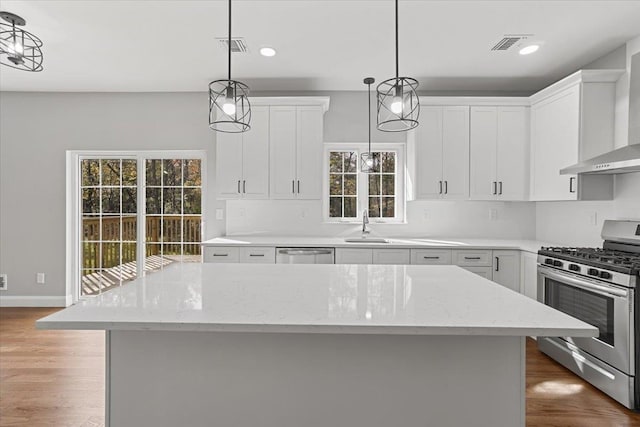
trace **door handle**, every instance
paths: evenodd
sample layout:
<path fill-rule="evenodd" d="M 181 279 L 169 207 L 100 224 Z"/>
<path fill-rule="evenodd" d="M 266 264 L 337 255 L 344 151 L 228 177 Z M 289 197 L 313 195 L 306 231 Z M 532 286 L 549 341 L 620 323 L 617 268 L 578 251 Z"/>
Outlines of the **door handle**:
<path fill-rule="evenodd" d="M 224 257 L 228 256 L 228 254 L 224 254 L 214 253 L 213 256 L 216 257 Z"/>
<path fill-rule="evenodd" d="M 503 183 L 501 180 L 499 183 L 499 193 L 497 194 L 502 195 L 503 193 Z"/>
<path fill-rule="evenodd" d="M 493 183 L 493 195 L 496 195 L 497 193 L 497 183 L 495 180 Z"/>
<path fill-rule="evenodd" d="M 251 254 L 248 256 L 253 257 L 263 257 L 266 255 L 264 254 Z"/>
<path fill-rule="evenodd" d="M 464 259 L 469 260 L 479 260 L 482 258 L 480 257 L 471 257 L 465 256 Z"/>
<path fill-rule="evenodd" d="M 247 181 L 243 180 L 243 193 L 247 194 L 246 193 L 246 182 Z"/>
<path fill-rule="evenodd" d="M 292 180 L 292 193 L 296 194 L 295 193 L 295 180 Z"/>
<path fill-rule="evenodd" d="M 300 191 L 300 180 L 298 180 L 297 183 L 297 192 L 299 195 Z"/>
<path fill-rule="evenodd" d="M 574 177 L 570 177 L 569 182 L 569 192 L 571 193 L 575 193 L 575 191 L 573 187 L 573 183 L 576 178 Z"/>
<path fill-rule="evenodd" d="M 423 256 L 424 259 L 440 259 L 440 257 L 438 256 Z"/>
<path fill-rule="evenodd" d="M 240 193 L 241 193 L 240 188 L 240 180 L 238 180 L 237 185 L 237 192 Z"/>
<path fill-rule="evenodd" d="M 445 187 L 444 193 L 447 194 L 448 194 L 448 181 L 444 180 L 446 181 L 444 181 Z"/>
<path fill-rule="evenodd" d="M 439 194 L 442 194 L 443 192 L 443 186 L 442 181 L 439 181 Z"/>
<path fill-rule="evenodd" d="M 499 271 L 499 257 L 495 257 L 496 265 L 495 271 Z"/>

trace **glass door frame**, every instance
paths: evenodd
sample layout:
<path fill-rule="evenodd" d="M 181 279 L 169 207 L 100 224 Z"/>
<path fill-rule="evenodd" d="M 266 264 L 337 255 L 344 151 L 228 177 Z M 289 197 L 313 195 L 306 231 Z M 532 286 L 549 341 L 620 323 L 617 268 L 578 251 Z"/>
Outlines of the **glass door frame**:
<path fill-rule="evenodd" d="M 205 236 L 207 196 L 207 152 L 203 150 L 142 150 L 138 151 L 68 150 L 66 154 L 66 227 L 65 252 L 66 304 L 68 306 L 90 296 L 81 294 L 82 280 L 81 274 L 82 262 L 82 207 L 81 184 L 81 159 L 135 159 L 137 163 L 137 201 L 136 278 L 144 277 L 144 272 L 146 244 L 145 228 L 146 206 L 146 159 L 199 159 L 201 163 L 201 236 Z"/>

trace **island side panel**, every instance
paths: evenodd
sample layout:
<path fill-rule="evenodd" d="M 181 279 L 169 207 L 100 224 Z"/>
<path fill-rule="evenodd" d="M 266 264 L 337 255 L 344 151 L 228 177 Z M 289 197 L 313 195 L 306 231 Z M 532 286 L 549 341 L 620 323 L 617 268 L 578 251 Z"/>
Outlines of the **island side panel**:
<path fill-rule="evenodd" d="M 495 427 L 524 426 L 524 337 L 286 334 L 141 331 L 111 331 L 109 340 L 108 417 L 111 426 L 124 427 L 146 425 L 156 426 L 197 425 L 288 427 L 364 426 L 373 427 L 432 425 L 442 426 L 485 425 Z"/>

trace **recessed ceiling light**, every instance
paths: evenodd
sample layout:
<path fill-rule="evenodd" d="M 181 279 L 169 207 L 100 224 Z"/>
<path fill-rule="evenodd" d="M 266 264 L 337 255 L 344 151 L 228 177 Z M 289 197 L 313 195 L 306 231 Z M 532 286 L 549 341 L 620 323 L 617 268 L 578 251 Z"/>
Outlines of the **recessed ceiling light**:
<path fill-rule="evenodd" d="M 276 55 L 276 50 L 270 47 L 264 47 L 260 49 L 260 54 L 263 56 L 268 57 L 272 57 Z"/>
<path fill-rule="evenodd" d="M 524 47 L 521 49 L 520 48 L 519 54 L 522 55 L 527 55 L 536 52 L 539 48 L 540 46 L 536 44 L 532 44 Z"/>

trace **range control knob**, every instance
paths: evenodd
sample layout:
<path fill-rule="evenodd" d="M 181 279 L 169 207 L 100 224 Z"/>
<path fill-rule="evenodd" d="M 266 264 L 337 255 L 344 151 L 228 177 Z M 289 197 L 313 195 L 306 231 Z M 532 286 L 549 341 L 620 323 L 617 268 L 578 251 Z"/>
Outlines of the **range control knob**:
<path fill-rule="evenodd" d="M 555 260 L 554 259 L 553 264 L 556 267 L 562 267 L 563 265 L 563 263 L 561 261 Z"/>
<path fill-rule="evenodd" d="M 601 271 L 599 275 L 601 277 L 599 278 L 607 279 L 611 279 L 612 275 L 612 274 L 606 271 Z"/>
<path fill-rule="evenodd" d="M 549 258 L 546 258 L 544 262 L 547 265 L 553 265 L 553 259 Z"/>
<path fill-rule="evenodd" d="M 570 264 L 569 266 L 569 270 L 573 271 L 580 272 L 581 269 L 579 265 L 575 264 Z"/>
<path fill-rule="evenodd" d="M 590 268 L 587 273 L 592 276 L 599 276 L 599 271 L 596 269 Z"/>

